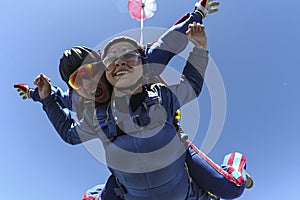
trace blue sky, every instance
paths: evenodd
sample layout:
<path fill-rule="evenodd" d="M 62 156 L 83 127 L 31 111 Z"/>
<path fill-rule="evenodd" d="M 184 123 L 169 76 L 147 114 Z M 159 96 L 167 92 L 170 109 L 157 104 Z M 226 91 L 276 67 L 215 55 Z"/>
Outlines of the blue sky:
<path fill-rule="evenodd" d="M 0 175 L 0 183 L 1 199 L 42 199 L 46 200 L 61 199 L 80 199 L 84 191 L 95 184 L 104 182 L 109 173 L 104 166 L 88 153 L 83 145 L 73 146 L 66 144 L 60 139 L 41 108 L 41 104 L 28 101 L 22 101 L 12 86 L 16 83 L 23 82 L 32 86 L 35 77 L 42 72 L 50 77 L 52 83 L 66 89 L 66 85 L 60 78 L 58 71 L 58 61 L 64 50 L 76 45 L 84 45 L 93 48 L 112 35 L 128 30 L 139 28 L 140 23 L 129 16 L 126 0 L 45 1 L 27 0 L 28 1 L 2 0 L 0 4 L 1 43 L 0 56 L 2 63 L 0 84 L 1 110 Z M 291 199 L 298 195 L 297 186 L 300 176 L 297 172 L 299 168 L 300 98 L 300 72 L 299 39 L 300 31 L 296 14 L 300 3 L 295 0 L 286 0 L 282 6 L 280 1 L 268 1 L 234 0 L 230 1 L 221 1 L 220 11 L 209 16 L 205 21 L 209 51 L 220 72 L 226 92 L 226 115 L 224 127 L 217 143 L 208 155 L 219 164 L 225 154 L 232 151 L 244 152 L 248 160 L 247 168 L 256 181 L 252 190 L 247 190 L 240 199 L 246 200 L 261 199 Z M 191 11 L 195 0 L 157 0 L 158 9 L 153 17 L 145 21 L 145 27 L 167 28 L 185 13 Z M 209 96 L 208 88 L 206 86 L 199 98 L 201 113 L 201 119 L 194 143 L 200 146 L 209 123 L 211 102 Z M 196 123 L 191 119 L 191 124 Z"/>

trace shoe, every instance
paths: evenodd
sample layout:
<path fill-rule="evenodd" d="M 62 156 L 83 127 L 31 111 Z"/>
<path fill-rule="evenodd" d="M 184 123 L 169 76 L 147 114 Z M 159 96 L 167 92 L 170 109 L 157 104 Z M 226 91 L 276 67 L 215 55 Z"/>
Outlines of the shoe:
<path fill-rule="evenodd" d="M 252 188 L 254 184 L 252 177 L 247 173 L 246 174 L 246 186 L 244 186 L 248 189 Z"/>

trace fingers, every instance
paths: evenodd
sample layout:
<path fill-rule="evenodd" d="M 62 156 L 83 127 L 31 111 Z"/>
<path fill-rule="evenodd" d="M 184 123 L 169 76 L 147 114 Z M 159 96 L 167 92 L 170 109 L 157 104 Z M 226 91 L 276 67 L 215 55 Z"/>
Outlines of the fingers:
<path fill-rule="evenodd" d="M 187 33 L 191 33 L 196 32 L 203 31 L 205 26 L 204 25 L 199 23 L 194 22 L 190 24 L 189 24 Z"/>
<path fill-rule="evenodd" d="M 189 38 L 191 36 L 191 32 L 192 32 L 190 28 L 188 28 L 187 32 L 186 30 L 186 34 Z"/>
<path fill-rule="evenodd" d="M 207 9 L 209 13 L 213 13 L 218 11 L 219 9 L 216 7 L 220 5 L 221 4 L 217 1 L 212 1 L 208 3 Z"/>
<path fill-rule="evenodd" d="M 209 2 L 209 4 L 210 7 L 216 6 L 219 6 L 221 4 L 217 1 L 213 1 Z"/>
<path fill-rule="evenodd" d="M 218 11 L 220 9 L 216 8 L 211 8 L 209 11 L 209 13 L 214 13 Z"/>
<path fill-rule="evenodd" d="M 24 100 L 28 99 L 29 98 L 25 95 L 23 95 L 22 98 Z"/>
<path fill-rule="evenodd" d="M 22 84 L 20 83 L 18 84 L 14 84 L 13 87 L 16 88 L 20 88 L 18 87 Z"/>
<path fill-rule="evenodd" d="M 20 96 L 23 96 L 25 94 L 22 90 L 18 89 L 17 91 L 18 91 Z"/>
<path fill-rule="evenodd" d="M 42 84 L 47 85 L 51 84 L 50 83 L 50 79 L 46 76 L 43 74 L 41 74 L 41 80 Z"/>
<path fill-rule="evenodd" d="M 49 84 L 51 82 L 50 78 L 49 78 L 43 74 L 42 73 L 36 77 L 34 81 L 34 84 L 38 86 L 41 86 L 43 84 Z"/>
<path fill-rule="evenodd" d="M 50 78 L 43 74 L 40 75 L 44 78 L 42 79 L 46 80 L 47 82 L 51 82 Z"/>
<path fill-rule="evenodd" d="M 20 96 L 22 96 L 26 94 L 27 93 L 23 90 L 19 89 L 16 90 L 18 91 Z"/>
<path fill-rule="evenodd" d="M 37 76 L 34 80 L 34 84 L 38 86 L 40 85 L 41 79 L 41 74 Z"/>
<path fill-rule="evenodd" d="M 19 84 L 15 84 L 14 87 L 17 88 L 17 91 L 19 94 L 19 96 L 21 96 L 23 100 L 30 98 L 28 95 L 26 90 L 19 88 L 18 87 L 21 85 Z"/>
<path fill-rule="evenodd" d="M 27 91 L 28 87 L 29 89 L 28 85 L 21 83 L 17 83 L 19 84 L 14 84 L 14 86 L 12 87 L 19 89 L 17 90 Z"/>

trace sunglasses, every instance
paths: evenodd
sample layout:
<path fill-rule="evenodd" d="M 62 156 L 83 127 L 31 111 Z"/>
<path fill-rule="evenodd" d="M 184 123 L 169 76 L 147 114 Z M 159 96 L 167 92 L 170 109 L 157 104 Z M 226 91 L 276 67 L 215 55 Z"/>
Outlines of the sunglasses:
<path fill-rule="evenodd" d="M 129 66 L 136 66 L 140 64 L 141 63 L 141 59 L 139 58 L 143 57 L 138 52 L 134 51 L 130 51 L 130 52 L 123 54 L 125 55 L 119 56 L 118 56 L 114 54 L 109 54 L 103 59 L 103 63 L 105 66 L 107 71 L 109 71 L 115 68 L 115 62 L 119 59 L 124 60 L 127 64 Z"/>
<path fill-rule="evenodd" d="M 73 73 L 71 75 L 68 82 L 71 87 L 76 90 L 77 90 L 83 87 L 82 82 L 83 79 L 90 80 L 96 76 L 99 72 L 103 71 L 103 64 L 100 62 L 94 62 L 94 63 L 82 65 Z"/>

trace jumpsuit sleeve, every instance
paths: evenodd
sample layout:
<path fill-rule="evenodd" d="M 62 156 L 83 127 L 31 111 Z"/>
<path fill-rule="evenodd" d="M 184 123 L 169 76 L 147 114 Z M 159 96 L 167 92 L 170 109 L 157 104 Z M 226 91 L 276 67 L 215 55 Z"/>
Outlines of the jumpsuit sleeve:
<path fill-rule="evenodd" d="M 75 122 L 71 115 L 71 111 L 67 108 L 63 107 L 59 99 L 55 93 L 53 93 L 46 98 L 41 100 L 41 102 L 43 105 L 43 109 L 46 113 L 50 121 L 60 136 L 65 142 L 73 145 L 81 143 L 85 141 L 93 139 L 97 137 L 97 135 L 93 128 L 93 122 L 90 120 L 86 120 L 82 119 L 80 122 Z M 87 107 L 84 112 L 88 111 Z"/>
<path fill-rule="evenodd" d="M 59 87 L 51 86 L 51 93 L 55 93 L 55 97 L 56 96 L 58 101 L 60 101 L 62 106 L 67 108 L 71 110 L 72 110 L 72 94 L 71 90 L 64 91 L 60 88 Z M 37 87 L 32 91 L 30 92 L 30 96 L 34 102 L 35 101 L 42 102 L 42 100 L 41 100 L 38 92 L 38 88 Z"/>
<path fill-rule="evenodd" d="M 175 111 L 185 104 L 198 97 L 202 89 L 205 73 L 208 63 L 208 51 L 204 49 L 194 47 L 192 52 L 190 54 L 183 70 L 182 76 L 179 84 L 172 85 L 167 87 L 173 92 L 173 93 L 176 97 L 179 103 L 179 107 L 174 107 Z"/>
<path fill-rule="evenodd" d="M 163 71 L 173 56 L 178 54 L 185 49 L 188 43 L 188 39 L 186 35 L 186 31 L 188 30 L 188 25 L 194 22 L 198 22 L 202 24 L 202 15 L 198 12 L 193 12 L 187 14 L 183 17 L 175 24 L 170 28 L 156 41 L 152 43 L 150 47 L 146 49 L 146 56 L 148 60 L 147 62 L 150 63 L 150 70 L 153 76 L 159 76 Z"/>
<path fill-rule="evenodd" d="M 30 96 L 33 101 L 36 101 L 41 102 L 41 100 L 38 92 L 38 88 L 36 87 L 34 90 L 30 91 Z"/>

